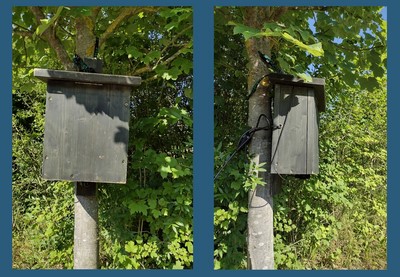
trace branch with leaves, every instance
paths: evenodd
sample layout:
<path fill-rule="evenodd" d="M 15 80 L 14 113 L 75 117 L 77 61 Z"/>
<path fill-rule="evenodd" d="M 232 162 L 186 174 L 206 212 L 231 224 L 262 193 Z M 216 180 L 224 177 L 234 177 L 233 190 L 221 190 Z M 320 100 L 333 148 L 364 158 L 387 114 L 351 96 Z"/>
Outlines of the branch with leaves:
<path fill-rule="evenodd" d="M 101 36 L 99 42 L 100 48 L 104 43 L 113 33 L 123 22 L 132 16 L 141 12 L 155 12 L 159 9 L 155 7 L 125 7 L 127 8 L 123 8 L 119 14 L 111 23 Z"/>
<path fill-rule="evenodd" d="M 54 28 L 55 28 L 53 24 L 50 24 L 47 29 L 43 31 L 42 35 L 49 44 L 51 48 L 55 51 L 57 56 L 63 65 L 66 70 L 73 70 L 74 68 L 70 58 L 61 41 L 57 36 Z M 45 20 L 45 16 L 41 8 L 41 7 L 34 6 L 29 8 L 34 15 L 38 26 L 40 26 L 42 20 Z"/>

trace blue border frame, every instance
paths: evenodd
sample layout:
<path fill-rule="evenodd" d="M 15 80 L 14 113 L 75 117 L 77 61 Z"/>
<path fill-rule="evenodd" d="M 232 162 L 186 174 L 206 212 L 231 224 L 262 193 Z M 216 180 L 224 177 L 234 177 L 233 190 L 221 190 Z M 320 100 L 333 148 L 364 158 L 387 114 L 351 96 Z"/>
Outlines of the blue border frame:
<path fill-rule="evenodd" d="M 213 81 L 213 34 L 213 6 L 258 6 L 272 5 L 276 6 L 307 5 L 350 5 L 355 6 L 378 5 L 387 6 L 388 20 L 388 128 L 388 271 L 340 271 L 340 274 L 350 274 L 362 272 L 362 274 L 391 274 L 399 271 L 400 239 L 396 231 L 400 230 L 399 217 L 395 212 L 400 210 L 400 201 L 396 198 L 400 195 L 399 176 L 400 172 L 397 168 L 399 164 L 399 146 L 400 138 L 397 126 L 399 114 L 397 106 L 400 102 L 399 83 L 398 70 L 400 58 L 399 28 L 400 24 L 399 10 L 400 6 L 397 0 L 389 1 L 369 1 L 355 0 L 351 1 L 297 0 L 202 0 L 143 0 L 129 1 L 125 0 L 101 1 L 87 0 L 84 5 L 128 6 L 132 5 L 143 6 L 172 6 L 177 5 L 190 6 L 194 7 L 194 173 L 194 267 L 192 271 L 160 270 L 118 271 L 118 274 L 154 275 L 158 274 L 175 275 L 191 273 L 199 274 L 206 273 L 214 275 L 261 274 L 319 274 L 312 271 L 274 271 L 267 273 L 260 271 L 213 271 L 213 264 Z M 11 10 L 14 5 L 22 6 L 39 5 L 81 5 L 81 1 L 22 0 L 11 1 L 3 0 L 0 4 L 0 26 L 6 26 L 1 29 L 4 40 L 0 54 L 3 65 L 0 69 L 1 84 L 4 89 L 0 95 L 0 125 L 2 129 L 0 149 L 0 217 L 2 221 L 0 232 L 0 272 L 7 274 L 54 274 L 53 270 L 28 271 L 12 269 L 11 242 L 11 154 L 11 89 L 12 85 L 11 64 Z M 96 271 L 96 274 L 108 274 L 108 270 Z M 324 274 L 337 274 L 337 271 L 325 271 Z M 56 272 L 63 275 L 69 273 L 65 270 Z M 75 274 L 87 274 L 83 271 Z"/>

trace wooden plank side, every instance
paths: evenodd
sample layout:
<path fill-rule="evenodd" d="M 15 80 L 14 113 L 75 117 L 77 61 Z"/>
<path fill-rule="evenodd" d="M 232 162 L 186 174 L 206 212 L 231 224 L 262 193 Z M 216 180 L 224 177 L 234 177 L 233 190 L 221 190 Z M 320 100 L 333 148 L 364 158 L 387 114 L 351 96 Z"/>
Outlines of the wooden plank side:
<path fill-rule="evenodd" d="M 96 86 L 85 84 L 80 85 L 55 81 L 51 81 L 48 85 L 48 96 L 53 100 L 46 103 L 46 118 L 44 148 L 43 178 L 51 180 L 63 180 L 87 182 L 120 183 L 126 183 L 127 151 L 129 124 L 129 100 L 130 88 L 112 85 Z"/>
<path fill-rule="evenodd" d="M 315 90 L 309 87 L 308 92 L 308 97 L 307 108 L 308 112 L 307 133 L 307 174 L 315 174 L 319 173 L 319 146 L 318 133 L 319 135 L 318 126 L 318 116 L 317 105 L 315 95 Z"/>
<path fill-rule="evenodd" d="M 60 136 L 50 134 L 62 134 L 62 124 L 65 111 L 65 106 L 63 105 L 63 101 L 60 101 L 61 97 L 56 93 L 49 93 L 49 89 L 46 94 L 45 126 L 44 137 L 43 165 L 42 170 L 42 175 L 44 179 L 52 179 L 51 176 L 60 176 L 62 168 L 61 166 L 59 157 L 63 155 L 63 151 L 61 146 L 64 144 Z M 57 91 L 55 87 L 51 88 L 55 91 Z"/>
<path fill-rule="evenodd" d="M 282 128 L 274 130 L 272 142 L 272 160 L 271 173 L 288 174 L 304 174 L 306 171 L 306 154 L 305 156 L 306 144 L 307 114 L 307 88 L 303 87 L 295 87 L 287 85 L 275 85 L 274 125 L 282 125 Z"/>
<path fill-rule="evenodd" d="M 279 148 L 278 147 L 282 133 L 282 129 L 276 129 L 272 131 L 272 135 L 271 158 L 271 173 L 279 173 L 278 168 L 278 163 L 279 161 L 278 156 L 279 156 L 278 152 Z M 276 126 L 283 126 L 283 117 L 279 116 L 279 112 L 281 109 L 280 105 L 282 97 L 281 86 L 282 85 L 277 84 L 275 85 L 274 86 L 274 91 L 273 114 L 273 125 Z"/>
<path fill-rule="evenodd" d="M 102 172 L 103 175 L 110 176 L 115 175 L 115 179 L 119 175 L 126 177 L 127 157 L 127 151 L 129 135 L 129 97 L 130 93 L 129 89 L 124 91 L 119 90 L 117 94 L 115 92 L 117 88 L 108 85 L 106 95 L 108 96 L 100 102 L 99 106 L 104 105 L 104 110 L 107 110 L 113 116 L 109 117 L 100 117 L 98 121 L 98 125 L 102 126 L 102 136 L 109 136 L 109 142 L 114 146 L 104 148 L 104 141 L 100 136 L 96 136 L 96 129 L 94 132 L 93 147 L 98 154 L 98 161 L 94 164 L 95 172 Z M 128 111 L 124 113 L 120 111 Z M 98 178 L 102 178 L 100 175 Z"/>
<path fill-rule="evenodd" d="M 303 87 L 296 87 L 288 86 L 287 91 L 287 99 L 290 99 L 290 106 L 288 106 L 288 110 L 285 133 L 287 132 L 283 137 L 285 138 L 284 143 L 281 147 L 284 151 L 280 151 L 285 154 L 280 157 L 283 161 L 288 161 L 287 167 L 282 169 L 289 174 L 301 174 L 306 171 L 306 144 L 307 136 L 306 138 L 307 110 L 307 89 Z"/>

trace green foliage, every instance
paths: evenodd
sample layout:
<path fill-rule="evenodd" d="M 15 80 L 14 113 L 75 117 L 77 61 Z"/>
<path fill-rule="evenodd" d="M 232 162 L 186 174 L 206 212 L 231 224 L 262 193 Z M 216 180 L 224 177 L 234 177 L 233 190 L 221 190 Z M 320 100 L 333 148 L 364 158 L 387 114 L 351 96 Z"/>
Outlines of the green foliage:
<path fill-rule="evenodd" d="M 221 7 L 215 9 L 215 166 L 217 170 L 236 146 L 237 140 L 246 129 L 248 104 L 244 97 L 253 84 L 247 84 L 248 60 L 244 42 L 252 37 L 269 37 L 272 56 L 284 71 L 305 78 L 309 76 L 324 78 L 326 83 L 327 110 L 320 116 L 320 173 L 307 180 L 284 176 L 281 192 L 274 197 L 274 241 L 275 265 L 277 269 L 386 269 L 386 261 L 386 76 L 386 22 L 382 20 L 379 7 L 315 7 L 295 9 L 288 8 L 277 18 L 257 19 L 265 22 L 262 29 L 251 28 L 242 23 L 246 8 L 230 7 Z M 215 269 L 246 269 L 246 235 L 248 182 L 252 178 L 245 155 L 242 151 L 234 158 L 215 182 L 214 249 Z M 306 45 L 322 46 L 323 55 L 312 55 L 298 48 L 300 42 Z M 269 14 L 279 14 L 281 7 L 270 7 Z M 314 31 L 309 25 L 310 19 L 314 20 Z M 285 32 L 297 41 L 283 37 Z"/>
<path fill-rule="evenodd" d="M 290 26 L 290 28 L 286 28 L 284 24 L 268 23 L 264 24 L 264 29 L 260 30 L 253 28 L 240 24 L 230 23 L 230 25 L 236 25 L 232 32 L 235 34 L 242 34 L 246 40 L 253 37 L 264 37 L 262 36 L 271 37 L 276 37 L 285 39 L 287 41 L 292 43 L 297 46 L 301 49 L 310 53 L 315 56 L 323 56 L 324 52 L 322 48 L 322 44 L 319 42 L 314 44 L 308 45 L 299 40 L 294 37 L 298 32 L 305 38 L 313 38 L 309 33 L 305 32 L 299 27 L 294 26 Z"/>
<path fill-rule="evenodd" d="M 248 172 L 251 166 L 245 163 L 245 158 L 243 153 L 238 153 L 236 159 L 241 162 L 233 162 L 228 165 L 216 181 L 214 188 L 214 264 L 216 269 L 226 268 L 237 269 L 245 268 L 245 263 L 244 256 L 246 252 L 246 236 L 245 234 L 247 225 L 246 222 L 247 202 L 245 197 L 246 193 L 253 185 L 245 176 L 244 172 Z M 219 168 L 227 157 L 221 151 L 221 146 L 214 149 L 215 157 L 215 162 L 216 168 Z M 252 179 L 259 183 L 260 180 L 253 176 Z M 253 167 L 253 174 L 256 172 Z"/>
<path fill-rule="evenodd" d="M 62 11 L 64 7 L 58 7 L 55 15 L 50 19 L 42 19 L 41 22 L 42 24 L 37 27 L 35 34 L 40 36 L 41 35 L 50 27 L 50 25 L 54 24 L 61 14 Z M 68 7 L 67 9 L 69 9 Z"/>
<path fill-rule="evenodd" d="M 246 214 L 248 210 L 246 196 L 249 191 L 254 189 L 258 185 L 265 185 L 264 181 L 258 176 L 258 172 L 265 172 L 265 163 L 261 163 L 257 165 L 253 163 L 247 164 L 244 160 L 249 158 L 242 152 L 236 157 L 239 163 L 232 163 L 227 166 L 224 171 L 216 181 L 214 188 L 214 224 L 215 228 L 214 237 L 214 260 L 216 269 L 227 268 L 238 269 L 242 269 L 246 267 L 244 256 L 246 252 L 246 243 L 245 236 L 247 224 L 247 219 Z M 221 144 L 215 150 L 214 148 L 216 167 L 221 167 L 226 158 L 221 151 Z"/>
<path fill-rule="evenodd" d="M 131 109 L 128 174 L 128 183 L 124 185 L 99 184 L 99 215 L 100 259 L 101 268 L 152 269 L 190 269 L 193 263 L 192 174 L 193 145 L 192 140 L 192 12 L 190 8 L 172 7 L 102 7 L 97 14 L 94 29 L 95 35 L 105 39 L 98 54 L 104 63 L 103 73 L 130 75 L 139 75 L 145 82 L 131 93 Z M 43 142 L 46 84 L 32 77 L 33 67 L 56 69 L 62 69 L 65 65 L 58 55 L 41 34 L 52 28 L 71 59 L 76 49 L 76 19 L 83 16 L 92 17 L 99 7 L 41 7 L 46 19 L 36 23 L 30 7 L 14 7 L 13 12 L 13 223 L 13 268 L 73 268 L 73 186 L 64 182 L 48 182 L 41 179 L 42 146 Z M 122 13 L 132 14 L 121 21 L 116 20 Z M 117 27 L 110 32 L 111 23 L 115 23 Z"/>
<path fill-rule="evenodd" d="M 277 265 L 286 268 L 298 268 L 295 262 L 300 263 L 301 268 L 385 268 L 386 262 L 386 118 L 385 82 L 381 82 L 382 89 L 372 91 L 348 92 L 352 100 L 352 105 L 338 105 L 343 113 L 332 110 L 324 114 L 325 120 L 321 121 L 321 154 L 320 174 L 308 181 L 286 180 L 282 194 L 275 198 L 275 223 L 278 242 L 284 244 L 276 248 Z M 282 252 L 298 253 L 290 261 L 284 260 Z M 371 109 L 379 111 L 371 116 Z M 368 120 L 364 120 L 366 115 L 370 115 Z M 294 223 L 294 228 L 287 226 Z"/>
<path fill-rule="evenodd" d="M 47 185 L 45 189 L 41 187 L 35 188 L 33 192 L 24 191 L 24 189 L 19 183 L 15 182 L 18 187 L 13 189 L 13 268 L 30 268 L 34 269 L 49 268 L 72 268 L 73 264 L 72 252 L 73 250 L 73 196 L 73 185 L 62 182 L 55 182 L 50 186 Z M 20 211 L 20 198 L 24 200 L 29 197 L 29 200 L 24 211 Z M 35 181 L 31 181 L 32 186 Z"/>

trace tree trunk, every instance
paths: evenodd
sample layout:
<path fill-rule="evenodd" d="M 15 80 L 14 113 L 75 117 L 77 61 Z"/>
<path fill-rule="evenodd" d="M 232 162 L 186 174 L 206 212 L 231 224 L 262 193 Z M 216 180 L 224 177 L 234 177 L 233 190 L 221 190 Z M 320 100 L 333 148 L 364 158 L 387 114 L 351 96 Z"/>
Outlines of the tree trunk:
<path fill-rule="evenodd" d="M 248 269 L 274 269 L 273 228 L 273 210 L 272 187 L 272 177 L 270 173 L 270 165 L 272 134 L 272 129 L 255 132 L 249 147 L 249 153 L 252 157 L 251 162 L 257 165 L 266 162 L 266 172 L 260 172 L 259 176 L 266 184 L 262 186 L 258 185 L 255 189 L 249 192 L 248 208 L 249 206 L 248 219 L 247 249 L 248 251 Z M 252 38 L 246 41 L 246 48 L 250 63 L 248 79 L 248 89 L 250 90 L 258 79 L 268 73 L 268 69 L 259 58 L 257 50 L 270 56 L 270 46 L 267 38 Z M 266 88 L 260 84 L 255 92 L 249 99 L 249 108 L 248 123 L 250 127 L 255 127 L 260 114 L 265 114 L 270 122 L 272 123 L 270 96 Z M 244 20 L 245 25 L 260 29 L 262 28 L 262 22 L 265 22 L 269 15 L 269 8 L 263 7 L 251 7 L 245 9 Z M 263 118 L 260 122 L 260 126 L 268 126 L 268 122 Z"/>
<path fill-rule="evenodd" d="M 88 57 L 92 57 L 94 52 L 95 42 L 96 38 L 94 32 L 94 18 L 87 16 L 81 16 L 76 19 L 76 52 L 81 58 Z"/>

